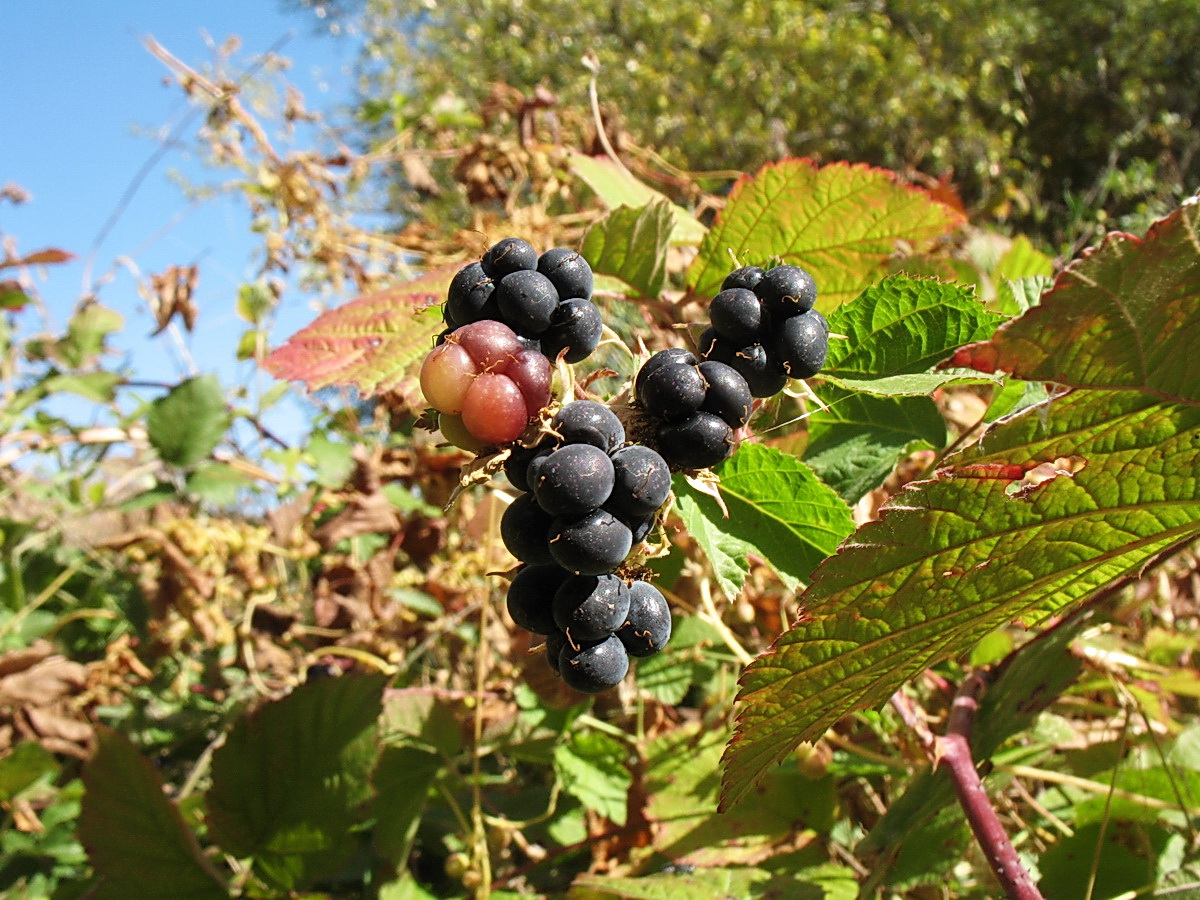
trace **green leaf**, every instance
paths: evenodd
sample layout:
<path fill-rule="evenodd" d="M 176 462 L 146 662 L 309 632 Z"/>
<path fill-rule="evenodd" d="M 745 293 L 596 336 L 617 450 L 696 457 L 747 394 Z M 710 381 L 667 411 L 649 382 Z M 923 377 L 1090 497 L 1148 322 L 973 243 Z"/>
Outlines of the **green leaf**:
<path fill-rule="evenodd" d="M 932 480 L 911 485 L 883 507 L 880 520 L 864 525 L 818 572 L 800 601 L 806 616 L 742 674 L 738 734 L 726 753 L 726 803 L 733 803 L 770 764 L 783 758 L 799 741 L 813 740 L 850 710 L 882 704 L 901 684 L 938 661 L 963 652 L 994 627 L 1019 618 L 1031 621 L 1079 602 L 1119 577 L 1134 573 L 1161 553 L 1200 535 L 1200 408 L 1158 403 L 1142 395 L 1119 392 L 1079 392 L 1047 403 L 992 429 L 983 445 L 959 455 Z"/>
<path fill-rule="evenodd" d="M 83 770 L 85 790 L 78 831 L 99 880 L 94 895 L 99 900 L 227 900 L 229 894 L 218 875 L 201 852 L 195 837 L 186 826 L 175 805 L 168 800 L 154 768 L 125 737 L 106 728 L 98 728 L 96 751 Z"/>
<path fill-rule="evenodd" d="M 268 284 L 262 281 L 244 284 L 239 288 L 236 304 L 236 311 L 239 317 L 251 325 L 256 326 L 261 325 L 267 315 L 277 304 L 276 296 Z"/>
<path fill-rule="evenodd" d="M 1155 858 L 1165 845 L 1169 832 L 1159 828 L 1139 828 L 1133 834 L 1099 823 L 1091 823 L 1078 828 L 1069 836 L 1059 839 L 1039 856 L 1038 864 L 1041 874 L 1038 886 L 1042 894 L 1055 900 L 1093 900 L 1146 895 L 1142 889 L 1154 885 L 1156 872 Z M 1098 893 L 1094 893 L 1088 889 L 1093 870 Z M 1176 897 L 1177 893 L 1173 891 L 1167 896 Z"/>
<path fill-rule="evenodd" d="M 378 900 L 438 900 L 437 896 L 429 892 L 416 881 L 409 872 L 405 872 L 399 879 L 381 886 L 379 890 Z"/>
<path fill-rule="evenodd" d="M 1017 235 L 1012 241 L 1007 251 L 1001 256 L 992 273 L 995 278 L 1013 281 L 1033 277 L 1051 277 L 1054 272 L 1054 262 L 1049 256 L 1037 250 L 1026 235 Z"/>
<path fill-rule="evenodd" d="M 935 391 L 952 385 L 983 384 L 1001 385 L 1005 379 L 999 374 L 984 374 L 968 369 L 943 369 L 933 372 L 862 378 L 851 378 L 836 376 L 823 372 L 819 376 L 832 384 L 849 391 L 861 392 L 883 397 L 927 396 Z"/>
<path fill-rule="evenodd" d="M 306 451 L 312 460 L 316 483 L 324 487 L 335 489 L 342 487 L 352 472 L 355 464 L 352 455 L 353 448 L 348 444 L 331 440 L 324 432 L 316 431 L 311 435 Z"/>
<path fill-rule="evenodd" d="M 38 742 L 30 740 L 22 740 L 15 745 L 8 754 L 0 758 L 0 803 L 9 804 L 20 793 L 46 775 L 57 771 L 59 767 L 53 755 Z"/>
<path fill-rule="evenodd" d="M 825 407 L 814 410 L 807 420 L 810 435 L 804 458 L 822 480 L 851 505 L 871 490 L 879 486 L 903 456 L 919 448 L 941 449 L 945 445 L 946 425 L 936 405 L 929 397 L 882 398 L 825 387 L 818 393 Z"/>
<path fill-rule="evenodd" d="M 744 264 L 762 264 L 777 256 L 784 262 L 804 266 L 813 276 L 820 292 L 819 306 L 827 311 L 853 298 L 885 271 L 886 263 L 900 241 L 920 247 L 949 232 L 963 220 L 960 214 L 922 190 L 900 183 L 893 172 L 867 166 L 841 163 L 820 167 L 805 159 L 789 159 L 767 165 L 752 177 L 742 178 L 734 187 L 713 228 L 706 235 L 686 276 L 691 291 L 702 296 L 713 296 L 732 267 L 730 251 Z"/>
<path fill-rule="evenodd" d="M 736 809 L 723 814 L 718 811 L 720 755 L 730 735 L 724 727 L 682 728 L 658 737 L 646 748 L 645 792 L 647 796 L 646 815 L 653 826 L 655 852 L 670 859 L 700 866 L 728 864 L 760 858 L 764 848 L 774 847 L 801 827 L 825 833 L 833 824 L 835 807 L 834 778 L 806 779 L 797 766 L 776 771 Z"/>
<path fill-rule="evenodd" d="M 616 276 L 646 297 L 658 297 L 667 285 L 667 253 L 672 220 L 670 206 L 664 200 L 637 208 L 619 207 L 591 227 L 583 238 L 581 250 L 595 273 Z"/>
<path fill-rule="evenodd" d="M 32 301 L 18 282 L 13 280 L 1 280 L 0 285 L 0 309 L 11 310 L 19 310 Z"/>
<path fill-rule="evenodd" d="M 446 701 L 436 689 L 406 688 L 390 692 L 384 707 L 381 738 L 387 745 L 404 746 L 416 746 L 438 754 L 445 759 L 454 759 L 462 750 L 462 731 L 450 701 Z"/>
<path fill-rule="evenodd" d="M 706 868 L 684 873 L 657 874 L 638 878 L 617 876 L 581 875 L 576 878 L 567 896 L 571 900 L 725 900 L 729 898 L 776 897 L 791 900 L 824 900 L 826 893 L 821 884 L 802 881 L 793 874 L 775 874 L 751 867 Z"/>
<path fill-rule="evenodd" d="M 1040 304 L 1000 329 L 991 341 L 963 348 L 953 357 L 952 365 L 973 367 L 986 372 L 1004 370 L 1023 380 L 1052 382 L 1073 387 L 1139 390 L 1167 400 L 1200 402 L 1200 301 L 1200 205 L 1191 202 L 1155 224 L 1143 240 L 1119 232 L 1108 235 L 1100 247 L 1067 266 Z"/>
<path fill-rule="evenodd" d="M 425 405 L 417 382 L 420 364 L 433 346 L 434 337 L 442 330 L 441 306 L 451 279 L 462 266 L 449 266 L 433 270 L 418 279 L 395 288 L 367 295 L 324 313 L 266 357 L 262 365 L 276 377 L 305 382 L 311 391 L 334 385 L 352 384 L 365 393 L 396 392 L 404 401 L 419 409 Z"/>
<path fill-rule="evenodd" d="M 68 375 L 60 374 L 52 375 L 45 380 L 44 385 L 46 393 L 71 393 L 97 404 L 110 403 L 115 397 L 115 388 L 125 380 L 117 373 L 103 371 Z"/>
<path fill-rule="evenodd" d="M 682 701 L 693 683 L 700 683 L 710 677 L 716 663 L 708 650 L 722 643 L 720 634 L 713 625 L 696 616 L 674 617 L 671 639 L 663 650 L 653 656 L 637 662 L 636 675 L 638 688 L 663 703 L 673 706 Z"/>
<path fill-rule="evenodd" d="M 829 317 L 831 332 L 846 336 L 848 340 L 831 340 L 829 354 L 823 373 L 838 379 L 876 380 L 890 376 L 926 373 L 962 345 L 991 336 L 1005 318 L 987 310 L 975 297 L 971 288 L 930 279 L 899 275 L 886 278 L 865 290 L 855 299 L 832 312 Z"/>
<path fill-rule="evenodd" d="M 181 467 L 191 466 L 207 457 L 221 440 L 231 423 L 231 415 L 226 406 L 224 394 L 216 375 L 209 374 L 191 378 L 175 386 L 164 396 L 154 401 L 147 415 L 146 427 L 149 441 L 164 462 Z"/>
<path fill-rule="evenodd" d="M 66 335 L 57 342 L 56 349 L 60 357 L 70 366 L 79 367 L 86 364 L 103 350 L 105 338 L 123 328 L 124 320 L 119 313 L 92 301 L 79 308 L 70 319 Z"/>
<path fill-rule="evenodd" d="M 669 202 L 666 196 L 637 179 L 625 169 L 606 157 L 592 157 L 576 152 L 570 152 L 568 158 L 569 167 L 579 177 L 598 195 L 608 208 L 613 209 L 622 206 L 636 208 L 666 203 L 671 212 L 672 222 L 670 241 L 673 245 L 699 243 L 708 229 L 683 208 Z"/>
<path fill-rule="evenodd" d="M 579 800 L 584 806 L 604 816 L 619 826 L 626 824 L 627 796 L 632 780 L 627 763 L 628 752 L 621 742 L 610 736 L 593 730 L 576 730 L 562 743 L 556 746 L 554 753 L 554 768 L 567 793 Z"/>
<path fill-rule="evenodd" d="M 416 746 L 385 746 L 382 751 L 373 776 L 375 792 L 375 826 L 372 832 L 373 846 L 379 855 L 397 866 L 402 866 L 408 857 L 420 818 L 426 806 L 429 792 L 445 765 L 443 758 L 437 754 Z"/>
<path fill-rule="evenodd" d="M 236 502 L 240 491 L 253 484 L 252 480 L 244 473 L 223 462 L 203 462 L 188 474 L 186 481 L 186 491 L 199 499 L 218 506 L 230 506 Z"/>
<path fill-rule="evenodd" d="M 1008 655 L 998 669 L 998 675 L 985 692 L 973 728 L 971 746 L 974 760 L 987 760 L 1009 737 L 1032 727 L 1038 714 L 1056 700 L 1077 677 L 1081 668 L 1080 659 L 1071 651 L 1071 644 L 1088 621 L 1082 616 L 1072 624 L 1061 625 L 1028 642 Z M 961 822 L 964 816 L 955 799 L 954 790 L 945 767 L 934 771 L 924 770 L 909 782 L 901 795 L 891 801 L 887 810 L 856 849 L 857 854 L 888 854 L 903 847 L 942 810 L 952 807 L 954 820 Z"/>
<path fill-rule="evenodd" d="M 212 759 L 212 786 L 207 794 L 208 820 L 211 836 L 225 851 L 237 857 L 252 857 L 255 871 L 270 884 L 283 891 L 301 887 L 336 871 L 358 845 L 352 830 L 372 792 L 369 777 L 377 755 L 376 723 L 381 710 L 382 676 L 345 676 L 307 682 L 279 701 L 271 702 L 239 720 Z"/>
<path fill-rule="evenodd" d="M 679 513 L 688 530 L 711 560 L 719 586 L 728 597 L 736 599 L 745 581 L 751 554 L 765 560 L 790 589 L 806 580 L 818 563 L 834 551 L 840 541 L 854 530 L 848 506 L 827 486 L 822 483 L 805 463 L 783 452 L 757 444 L 746 443 L 715 470 L 720 479 L 720 491 L 730 515 L 727 520 L 715 500 L 695 489 L 679 476 L 674 480 Z"/>

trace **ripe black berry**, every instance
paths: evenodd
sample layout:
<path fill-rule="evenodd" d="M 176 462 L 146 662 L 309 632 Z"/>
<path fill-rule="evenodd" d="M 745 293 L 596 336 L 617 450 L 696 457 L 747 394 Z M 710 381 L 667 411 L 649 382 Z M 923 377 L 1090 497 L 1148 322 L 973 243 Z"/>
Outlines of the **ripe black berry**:
<path fill-rule="evenodd" d="M 497 281 L 510 273 L 522 270 L 536 270 L 538 259 L 537 251 L 526 241 L 513 237 L 507 237 L 497 242 L 484 253 L 480 261 L 484 272 Z"/>
<path fill-rule="evenodd" d="M 635 444 L 615 451 L 611 457 L 614 469 L 614 486 L 605 507 L 623 517 L 638 519 L 653 515 L 665 502 L 671 489 L 671 475 L 668 465 L 661 455 L 649 447 Z"/>
<path fill-rule="evenodd" d="M 698 368 L 708 384 L 701 410 L 718 415 L 733 428 L 743 427 L 748 421 L 751 413 L 753 398 L 745 378 L 732 367 L 724 363 L 713 360 L 707 360 L 699 364 Z"/>
<path fill-rule="evenodd" d="M 520 270 L 502 277 L 496 287 L 495 296 L 503 320 L 519 333 L 526 335 L 541 335 L 550 325 L 552 316 L 559 302 L 558 294 L 549 279 L 535 271 Z"/>
<path fill-rule="evenodd" d="M 687 418 L 698 410 L 703 402 L 707 384 L 696 365 L 679 362 L 669 362 L 658 366 L 647 376 L 641 379 L 641 386 L 637 394 L 637 403 L 650 415 L 669 421 L 679 421 Z"/>
<path fill-rule="evenodd" d="M 599 344 L 603 334 L 603 324 L 600 311 L 589 299 L 573 297 L 561 301 L 555 308 L 551 316 L 549 327 L 541 334 L 542 352 L 552 360 L 557 358 L 560 352 L 566 350 L 564 358 L 567 363 L 580 362 L 594 351 Z"/>
<path fill-rule="evenodd" d="M 502 541 L 512 555 L 523 562 L 533 565 L 549 565 L 556 561 L 549 548 L 550 527 L 555 518 L 542 510 L 532 494 L 522 494 L 511 503 L 502 515 L 500 526 Z"/>
<path fill-rule="evenodd" d="M 766 272 L 754 289 L 773 316 L 785 317 L 805 312 L 814 306 L 817 296 L 817 290 L 815 282 L 810 274 L 797 266 L 789 265 L 780 265 Z"/>
<path fill-rule="evenodd" d="M 610 635 L 600 642 L 573 645 L 568 641 L 560 652 L 559 671 L 565 683 L 572 688 L 583 693 L 595 694 L 613 688 L 626 676 L 629 666 L 628 654 L 622 641 L 614 635 Z"/>
<path fill-rule="evenodd" d="M 538 259 L 537 270 L 551 280 L 562 299 L 576 298 L 591 299 L 594 282 L 592 269 L 584 257 L 576 251 L 569 248 L 558 247 L 547 250 Z"/>
<path fill-rule="evenodd" d="M 521 567 L 511 582 L 507 593 L 506 604 L 510 616 L 519 627 L 536 634 L 549 635 L 556 631 L 553 604 L 555 594 L 570 574 L 557 565 L 526 565 Z"/>
<path fill-rule="evenodd" d="M 682 422 L 667 422 L 660 426 L 657 435 L 660 453 L 671 465 L 684 469 L 699 469 L 713 466 L 730 456 L 734 450 L 733 431 L 727 423 L 718 416 L 708 412 L 698 412 Z"/>
<path fill-rule="evenodd" d="M 566 444 L 577 443 L 590 444 L 606 452 L 610 452 L 625 442 L 624 426 L 610 408 L 598 402 L 589 400 L 578 400 L 566 404 L 555 414 L 550 427 Z"/>
<path fill-rule="evenodd" d="M 597 509 L 578 516 L 560 516 L 552 521 L 549 531 L 549 550 L 553 561 L 575 574 L 597 575 L 611 572 L 625 560 L 632 547 L 632 533 L 628 527 L 607 510 Z"/>
<path fill-rule="evenodd" d="M 828 350 L 828 325 L 821 316 L 811 311 L 787 318 L 780 323 L 772 351 L 788 377 L 800 379 L 808 378 L 818 373 L 825 362 Z"/>
<path fill-rule="evenodd" d="M 553 597 L 552 606 L 554 624 L 576 643 L 601 640 L 618 630 L 626 621 L 630 608 L 630 594 L 623 580 L 614 574 L 596 575 L 570 575 L 562 582 Z"/>
<path fill-rule="evenodd" d="M 590 444 L 573 443 L 564 445 L 547 456 L 536 469 L 536 476 L 530 483 L 539 506 L 552 516 L 579 515 L 602 505 L 608 498 L 614 486 L 614 464 L 603 450 Z"/>
<path fill-rule="evenodd" d="M 629 654 L 636 657 L 648 657 L 662 650 L 668 642 L 672 631 L 672 624 L 669 605 L 659 590 L 645 580 L 633 581 L 628 589 L 630 605 L 626 623 L 616 633 L 624 644 Z"/>
<path fill-rule="evenodd" d="M 759 341 L 764 330 L 765 320 L 762 301 L 753 291 L 745 288 L 736 287 L 723 290 L 714 297 L 709 306 L 709 315 L 713 328 L 717 334 L 740 346 Z"/>

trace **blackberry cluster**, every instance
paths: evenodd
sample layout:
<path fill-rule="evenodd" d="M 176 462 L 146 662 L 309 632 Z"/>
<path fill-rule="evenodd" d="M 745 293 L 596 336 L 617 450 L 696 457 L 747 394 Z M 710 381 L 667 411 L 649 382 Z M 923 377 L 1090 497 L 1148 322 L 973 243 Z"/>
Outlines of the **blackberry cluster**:
<path fill-rule="evenodd" d="M 504 323 L 552 361 L 562 352 L 567 363 L 581 362 L 597 348 L 602 334 L 602 316 L 592 300 L 593 273 L 587 261 L 575 250 L 561 247 L 548 250 L 540 255 L 527 241 L 509 236 L 491 246 L 478 261 L 466 265 L 452 278 L 442 316 L 448 328 L 455 329 L 480 320 L 496 320 Z"/>
<path fill-rule="evenodd" d="M 630 555 L 652 532 L 671 491 L 671 471 L 710 468 L 730 456 L 758 398 L 773 396 L 792 378 L 811 378 L 826 361 L 829 325 L 813 307 L 817 289 L 809 273 L 795 266 L 743 267 L 728 275 L 709 307 L 710 325 L 701 336 L 697 353 L 678 347 L 660 351 L 643 364 L 634 378 L 628 437 L 622 420 L 603 403 L 580 399 L 561 406 L 537 443 L 528 447 L 516 441 L 551 402 L 552 361 L 580 362 L 598 346 L 604 325 L 592 300 L 593 274 L 588 262 L 574 250 L 557 247 L 540 255 L 524 240 L 506 237 L 454 275 L 443 313 L 447 328 L 422 365 L 420 379 L 425 398 L 439 414 L 439 427 L 448 441 L 476 453 L 501 444 L 509 448 L 504 471 L 518 494 L 501 518 L 501 537 L 520 564 L 507 591 L 507 608 L 515 624 L 545 638 L 547 661 L 571 688 L 591 694 L 614 688 L 627 674 L 631 658 L 659 653 L 671 636 L 670 608 L 660 591 L 636 574 Z"/>
<path fill-rule="evenodd" d="M 504 466 L 509 482 L 522 493 L 509 505 L 501 520 L 501 536 L 508 550 L 523 563 L 510 585 L 506 604 L 513 621 L 527 630 L 545 636 L 548 661 L 570 687 L 588 694 L 614 688 L 627 674 L 630 656 L 650 656 L 666 645 L 671 629 L 669 608 L 660 591 L 641 579 L 628 582 L 617 572 L 635 546 L 646 538 L 671 490 L 671 470 L 658 452 L 640 444 L 627 444 L 624 426 L 610 408 L 595 401 L 581 400 L 565 404 L 552 419 L 549 434 L 535 446 L 515 448 Z"/>
<path fill-rule="evenodd" d="M 744 377 L 731 366 L 716 360 L 702 360 L 683 348 L 672 348 L 655 353 L 639 370 L 634 380 L 635 404 L 652 419 L 658 451 L 676 469 L 699 469 L 713 466 L 730 456 L 735 448 L 734 432 L 748 423 L 753 399 Z"/>
<path fill-rule="evenodd" d="M 699 352 L 704 358 L 725 363 L 741 374 L 754 397 L 770 397 L 782 390 L 789 378 L 804 379 L 814 376 L 824 364 L 827 355 L 829 328 L 827 321 L 814 307 L 817 295 L 816 285 L 810 274 L 797 266 L 780 265 L 766 271 L 756 266 L 745 266 L 734 271 L 723 281 L 721 290 L 712 300 L 709 307 L 710 326 L 699 338 Z"/>

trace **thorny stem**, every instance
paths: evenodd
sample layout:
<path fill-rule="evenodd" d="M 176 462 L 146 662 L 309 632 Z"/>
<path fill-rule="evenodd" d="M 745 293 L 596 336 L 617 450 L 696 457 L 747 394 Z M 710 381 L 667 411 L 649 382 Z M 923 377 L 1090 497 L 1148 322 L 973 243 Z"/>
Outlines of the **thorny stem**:
<path fill-rule="evenodd" d="M 1042 900 L 1042 896 L 1016 853 L 988 797 L 972 757 L 970 743 L 971 732 L 980 696 L 986 684 L 985 677 L 977 671 L 969 674 L 963 682 L 952 704 L 945 735 L 935 739 L 936 764 L 945 766 L 968 821 L 1007 897 L 1011 900 Z"/>

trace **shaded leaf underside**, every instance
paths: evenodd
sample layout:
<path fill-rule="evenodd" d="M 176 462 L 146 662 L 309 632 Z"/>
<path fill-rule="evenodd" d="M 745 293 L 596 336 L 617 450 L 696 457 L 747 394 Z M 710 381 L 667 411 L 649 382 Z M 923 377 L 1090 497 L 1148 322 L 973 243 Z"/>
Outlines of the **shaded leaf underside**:
<path fill-rule="evenodd" d="M 1139 569 L 1163 551 L 1200 535 L 1200 408 L 1160 402 L 1134 393 L 1094 392 L 1069 395 L 999 427 L 977 448 L 961 455 L 935 479 L 910 486 L 884 507 L 879 521 L 868 523 L 818 570 L 802 601 L 802 620 L 743 673 L 737 734 L 725 754 L 725 804 L 735 801 L 767 766 L 781 759 L 800 742 L 814 739 L 848 712 L 884 702 L 901 684 L 943 658 L 962 652 L 993 628 L 1017 618 L 1029 622 L 1082 600 L 1115 579 Z"/>
<path fill-rule="evenodd" d="M 1029 381 L 1050 381 L 1073 387 L 1136 389 L 1167 400 L 1200 401 L 1200 335 L 1200 205 L 1193 201 L 1156 223 L 1142 240 L 1122 232 L 1110 234 L 1102 244 L 1066 268 L 1038 306 L 1000 329 L 991 341 L 962 348 L 951 361 L 952 365 L 973 367 L 989 373 L 1001 368 Z"/>

